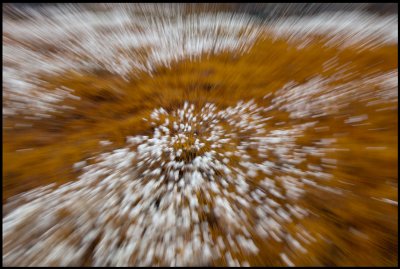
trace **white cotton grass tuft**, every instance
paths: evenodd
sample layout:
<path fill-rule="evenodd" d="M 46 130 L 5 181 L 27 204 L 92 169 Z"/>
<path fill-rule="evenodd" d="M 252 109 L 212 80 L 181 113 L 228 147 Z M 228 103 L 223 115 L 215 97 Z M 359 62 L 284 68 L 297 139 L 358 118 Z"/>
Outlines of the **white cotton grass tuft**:
<path fill-rule="evenodd" d="M 183 12 L 183 5 L 177 4 L 152 5 L 146 4 L 114 4 L 104 6 L 104 10 L 98 11 L 86 6 L 63 5 L 62 7 L 40 7 L 39 12 L 34 9 L 24 11 L 25 20 L 14 20 L 6 17 L 4 21 L 3 44 L 3 58 L 4 96 L 3 115 L 8 116 L 27 113 L 40 118 L 49 117 L 49 113 L 62 109 L 56 104 L 67 98 L 74 98 L 73 93 L 60 89 L 53 91 L 45 90 L 41 75 L 62 75 L 65 71 L 86 72 L 101 69 L 126 78 L 130 74 L 144 72 L 151 73 L 159 66 L 170 66 L 171 62 L 187 59 L 193 60 L 203 55 L 228 51 L 240 54 L 249 49 L 258 37 L 261 31 L 256 19 L 244 14 L 214 13 L 188 14 Z"/>
<path fill-rule="evenodd" d="M 326 45 L 342 48 L 357 44 L 360 50 L 382 46 L 382 44 L 398 44 L 398 15 L 392 15 L 383 17 L 358 11 L 346 12 L 327 12 L 319 14 L 315 16 L 289 17 L 278 19 L 268 25 L 273 32 L 278 37 L 284 37 L 291 41 L 304 39 L 304 45 L 312 40 L 312 36 L 319 35 L 326 35 Z"/>
<path fill-rule="evenodd" d="M 94 8 L 90 5 L 81 5 L 43 6 L 36 9 L 14 10 L 15 14 L 25 19 L 14 20 L 7 16 L 3 19 L 3 116 L 26 114 L 38 119 L 49 118 L 51 113 L 65 109 L 57 104 L 67 98 L 78 98 L 73 93 L 73 89 L 60 88 L 53 91 L 46 90 L 46 85 L 41 78 L 45 75 L 63 75 L 65 71 L 88 72 L 95 70 L 104 70 L 127 79 L 129 75 L 143 72 L 152 74 L 157 67 L 164 66 L 168 67 L 174 62 L 187 59 L 194 60 L 201 56 L 224 52 L 239 54 L 245 53 L 255 44 L 256 40 L 266 35 L 297 41 L 304 38 L 304 45 L 316 35 L 328 35 L 327 45 L 344 47 L 362 42 L 365 48 L 377 47 L 383 44 L 397 44 L 398 34 L 397 15 L 382 17 L 361 12 L 339 13 L 329 13 L 312 16 L 278 18 L 264 24 L 254 17 L 241 13 L 208 12 L 188 14 L 183 4 L 101 4 Z"/>
<path fill-rule="evenodd" d="M 263 113 L 264 108 L 252 102 L 239 102 L 236 106 L 221 109 L 209 102 L 200 108 L 187 102 L 178 110 L 167 112 L 164 108 L 155 109 L 147 120 L 154 128 L 152 135 L 127 137 L 127 146 L 99 156 L 93 164 L 88 164 L 82 168 L 83 161 L 75 166 L 84 170 L 77 182 L 72 182 L 35 196 L 3 218 L 3 262 L 8 265 L 66 265 L 82 265 L 89 254 L 91 266 L 178 265 L 206 265 L 221 257 L 229 257 L 229 265 L 236 264 L 232 257 L 241 253 L 257 254 L 259 250 L 255 237 L 281 242 L 288 239 L 282 230 L 285 224 L 305 216 L 307 211 L 297 206 L 296 201 L 304 192 L 303 171 L 297 167 L 307 155 L 316 151 L 323 152 L 324 146 L 313 150 L 296 145 L 295 141 L 311 124 L 304 124 L 280 129 L 268 130 L 268 119 Z M 309 182 L 318 187 L 319 178 L 310 176 Z M 278 158 L 278 162 L 272 162 L 258 155 Z M 15 239 L 16 234 L 24 235 Z"/>

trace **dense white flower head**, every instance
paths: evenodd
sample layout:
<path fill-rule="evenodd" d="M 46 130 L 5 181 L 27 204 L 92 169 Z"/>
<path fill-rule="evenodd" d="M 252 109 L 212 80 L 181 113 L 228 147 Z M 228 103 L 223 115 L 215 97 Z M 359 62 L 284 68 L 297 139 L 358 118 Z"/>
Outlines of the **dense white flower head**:
<path fill-rule="evenodd" d="M 22 195 L 27 202 L 3 218 L 4 260 L 6 264 L 35 265 L 79 265 L 91 248 L 95 247 L 89 264 L 97 266 L 104 265 L 116 266 L 139 265 L 206 265 L 216 258 L 225 257 L 228 265 L 240 265 L 233 257 L 239 253 L 259 253 L 254 237 L 279 241 L 288 240 L 305 250 L 292 236 L 288 237 L 282 229 L 285 224 L 306 215 L 307 211 L 299 207 L 295 201 L 304 194 L 303 184 L 318 186 L 318 180 L 313 180 L 313 174 L 309 174 L 296 167 L 309 154 L 323 154 L 323 147 L 311 149 L 298 147 L 294 140 L 315 123 L 310 123 L 279 129 L 268 129 L 268 122 L 272 117 L 265 117 L 265 109 L 252 101 L 221 109 L 209 102 L 200 108 L 186 102 L 177 110 L 169 112 L 162 108 L 155 109 L 146 121 L 153 127 L 152 135 L 127 137 L 127 147 L 101 154 L 97 159 L 79 163 L 79 167 L 86 165 L 78 181 L 63 185 L 53 190 L 47 188 Z M 17 241 L 9 240 L 17 232 L 24 234 Z M 330 177 L 319 171 L 316 178 Z M 31 244 L 20 244 L 25 239 Z M 306 174 L 309 179 L 302 179 Z"/>

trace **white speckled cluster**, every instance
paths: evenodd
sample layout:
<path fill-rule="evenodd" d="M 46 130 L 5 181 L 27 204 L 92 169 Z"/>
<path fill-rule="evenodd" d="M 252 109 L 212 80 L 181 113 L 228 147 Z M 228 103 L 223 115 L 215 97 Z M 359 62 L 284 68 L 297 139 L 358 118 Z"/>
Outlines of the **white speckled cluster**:
<path fill-rule="evenodd" d="M 224 257 L 228 265 L 241 265 L 233 257 L 239 253 L 258 253 L 258 249 L 255 238 L 269 238 L 280 242 L 288 240 L 306 252 L 301 242 L 285 234 L 283 227 L 285 223 L 307 215 L 307 211 L 297 206 L 296 201 L 304 192 L 304 184 L 317 187 L 320 180 L 329 179 L 329 175 L 320 171 L 303 171 L 297 167 L 309 154 L 323 156 L 325 147 L 335 141 L 329 141 L 318 148 L 297 146 L 294 140 L 315 123 L 309 123 L 285 128 L 269 130 L 263 108 L 251 101 L 221 110 L 209 102 L 199 110 L 192 104 L 185 103 L 181 109 L 169 112 L 162 108 L 153 111 L 148 121 L 154 128 L 152 136 L 127 137 L 128 146 L 102 155 L 92 164 L 86 166 L 78 181 L 64 185 L 52 191 L 46 189 L 22 195 L 28 202 L 14 210 L 3 219 L 3 259 L 6 264 L 31 265 L 79 265 L 92 246 L 91 264 L 96 266 L 107 265 L 121 266 L 134 265 L 206 265 L 214 259 Z M 12 239 L 16 233 L 22 234 L 17 240 Z"/>
<path fill-rule="evenodd" d="M 302 38 L 306 39 L 305 44 L 314 34 L 328 34 L 327 44 L 346 46 L 362 42 L 368 48 L 387 43 L 397 43 L 398 35 L 397 16 L 382 18 L 363 13 L 327 14 L 311 17 L 294 17 L 277 19 L 263 26 L 253 17 L 242 14 L 214 13 L 185 14 L 183 4 L 102 4 L 95 8 L 83 5 L 63 5 L 59 7 L 43 7 L 39 9 L 14 10 L 25 19 L 15 20 L 5 16 L 3 23 L 3 114 L 6 116 L 24 113 L 40 118 L 46 118 L 51 111 L 63 109 L 56 104 L 70 95 L 59 91 L 51 92 L 44 90 L 44 83 L 40 76 L 45 75 L 61 75 L 68 70 L 89 72 L 95 69 L 106 70 L 123 77 L 143 71 L 150 73 L 158 66 L 169 66 L 172 62 L 184 59 L 193 59 L 202 55 L 228 51 L 239 54 L 249 50 L 262 33 L 298 41 Z"/>
<path fill-rule="evenodd" d="M 63 93 L 45 91 L 40 76 L 47 75 L 61 75 L 68 70 L 89 72 L 98 69 L 105 70 L 123 76 L 142 71 L 151 73 L 158 66 L 169 66 L 171 62 L 186 59 L 193 59 L 204 54 L 218 53 L 224 51 L 230 51 L 240 54 L 250 47 L 261 32 L 254 19 L 246 15 L 220 13 L 184 14 L 181 5 L 150 5 L 146 4 L 120 5 L 108 5 L 103 11 L 94 11 L 84 6 L 65 5 L 61 8 L 46 7 L 37 11 L 33 9 L 25 12 L 26 19 L 17 21 L 6 17 L 3 24 L 3 93 L 4 99 L 3 114 L 7 116 L 21 113 L 34 114 L 41 118 L 46 117 L 47 113 L 61 108 L 55 105 L 66 97 Z"/>
<path fill-rule="evenodd" d="M 341 76 L 329 78 L 317 77 L 311 79 L 306 83 L 297 85 L 293 83 L 289 83 L 282 88 L 275 92 L 272 105 L 268 108 L 272 110 L 277 109 L 284 110 L 290 113 L 289 117 L 293 119 L 306 118 L 316 118 L 337 113 L 351 102 L 359 101 L 364 102 L 368 105 L 375 105 L 381 103 L 387 103 L 398 104 L 398 73 L 396 69 L 390 72 L 372 75 L 360 80 L 354 80 L 345 84 L 331 85 L 338 80 Z M 364 89 L 369 88 L 379 87 L 379 89 L 374 91 Z"/>
<path fill-rule="evenodd" d="M 324 41 L 327 46 L 332 46 L 338 48 L 344 48 L 352 45 L 357 44 L 360 50 L 364 49 L 368 49 L 381 46 L 383 44 L 398 44 L 398 16 L 396 15 L 382 17 L 356 11 L 358 12 L 341 12 L 333 13 L 329 12 L 320 14 L 315 16 L 291 17 L 282 18 L 275 21 L 268 26 L 277 37 L 284 37 L 291 41 L 298 42 L 301 38 L 304 42 L 299 48 L 307 44 L 313 40 L 312 36 L 320 35 L 324 35 Z"/>

